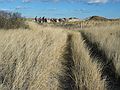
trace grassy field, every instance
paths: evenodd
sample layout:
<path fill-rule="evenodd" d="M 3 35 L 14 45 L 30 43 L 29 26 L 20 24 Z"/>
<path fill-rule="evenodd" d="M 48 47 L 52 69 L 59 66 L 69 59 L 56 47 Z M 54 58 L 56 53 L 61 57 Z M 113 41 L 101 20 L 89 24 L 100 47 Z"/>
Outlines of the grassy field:
<path fill-rule="evenodd" d="M 89 50 L 93 53 L 91 53 L 91 57 L 96 57 L 100 59 L 98 62 L 100 62 L 104 65 L 103 72 L 103 77 L 106 77 L 106 80 L 110 82 L 107 83 L 111 86 L 112 85 L 113 90 L 119 90 L 120 88 L 120 25 L 113 25 L 111 26 L 102 27 L 96 28 L 89 28 L 89 30 L 87 29 L 83 31 L 81 31 L 83 37 L 86 42 L 85 41 L 86 45 L 91 49 Z M 119 89 L 116 89 L 117 88 Z"/>
<path fill-rule="evenodd" d="M 89 26 L 93 23 L 85 24 L 89 27 L 81 27 L 83 28 L 78 27 L 76 31 L 71 30 L 76 27 L 70 27 L 69 29 L 57 27 L 51 27 L 51 25 L 39 25 L 33 22 L 28 22 L 30 29 L 20 29 L 0 30 L 0 90 L 120 90 L 120 63 L 119 65 L 120 59 L 120 22 L 105 22 L 104 20 L 104 24 Z"/>
<path fill-rule="evenodd" d="M 58 23 L 60 22 L 56 23 L 52 23 L 54 24 L 51 23 L 51 26 L 61 27 L 64 28 L 74 30 L 80 30 L 92 28 L 98 27 L 96 28 L 103 27 L 107 27 L 111 26 L 120 25 L 120 20 L 117 20 L 113 21 L 115 20 L 111 21 L 109 20 L 105 21 L 91 20 L 82 20 L 82 21 L 68 22 Z"/>

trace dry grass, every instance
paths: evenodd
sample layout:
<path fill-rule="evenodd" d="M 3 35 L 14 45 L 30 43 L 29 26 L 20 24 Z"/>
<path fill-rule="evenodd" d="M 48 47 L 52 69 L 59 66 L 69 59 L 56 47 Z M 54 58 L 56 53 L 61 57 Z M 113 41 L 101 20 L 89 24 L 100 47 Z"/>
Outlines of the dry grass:
<path fill-rule="evenodd" d="M 111 26 L 103 28 L 104 27 L 100 28 L 96 28 L 92 29 L 94 28 L 84 31 L 89 40 L 93 43 L 97 43 L 99 49 L 103 49 L 105 53 L 108 57 L 109 59 L 113 59 L 111 60 L 113 61 L 116 68 L 118 74 L 120 75 L 120 69 L 119 71 L 120 67 L 119 68 L 120 64 L 119 66 L 120 54 L 120 28 L 119 30 L 120 26 L 118 25 L 114 25 L 116 26 Z"/>
<path fill-rule="evenodd" d="M 107 75 L 109 74 L 112 79 L 113 83 L 113 88 L 120 87 L 120 85 L 117 83 L 120 83 L 120 28 L 119 30 L 120 26 L 118 25 L 111 25 L 113 26 L 100 27 L 90 28 L 83 31 L 82 32 L 84 39 L 86 39 L 86 43 L 88 44 L 88 47 L 90 47 L 92 52 L 93 52 L 92 56 L 103 60 L 100 61 L 98 61 L 103 63 L 105 67 L 109 67 L 107 69 L 109 68 L 111 70 L 105 70 L 104 74 L 105 73 Z"/>
<path fill-rule="evenodd" d="M 78 32 L 70 31 L 66 31 L 66 29 L 63 29 L 55 27 L 51 27 L 48 25 L 41 26 L 35 23 L 31 22 L 27 22 L 30 26 L 30 30 L 28 30 L 20 29 L 4 31 L 6 30 L 0 30 L 0 89 L 3 90 L 112 90 L 116 89 L 115 88 L 113 89 L 114 85 L 109 83 L 110 81 L 106 78 L 108 77 L 112 77 L 108 74 L 106 74 L 106 71 L 111 69 L 112 68 L 111 64 L 107 66 L 111 68 L 106 68 L 107 64 L 107 62 L 111 61 L 111 58 L 114 64 L 113 66 L 115 66 L 115 71 L 111 71 L 116 73 L 115 74 L 119 78 L 119 66 L 120 53 L 119 49 L 120 43 L 119 37 L 120 37 L 119 29 L 119 25 L 113 25 L 113 23 L 111 27 L 102 27 L 100 28 L 96 27 L 92 28 L 92 27 L 87 30 L 82 31 Z M 105 56 L 102 54 L 99 55 L 99 53 L 104 53 L 105 51 Z M 93 50 L 97 50 L 98 53 L 97 53 Z M 104 56 L 104 58 L 101 57 Z M 98 51 L 101 50 L 103 51 Z M 106 59 L 105 61 L 103 60 Z"/>
<path fill-rule="evenodd" d="M 94 59 L 94 60 L 93 62 L 93 58 L 90 57 L 90 51 L 89 53 L 88 49 L 84 43 L 83 39 L 82 38 L 80 33 L 77 33 L 73 35 L 72 42 L 72 47 L 73 59 L 75 67 L 74 73 L 75 77 L 75 79 L 77 90 L 106 90 L 106 86 L 105 79 L 101 80 L 101 72 L 102 68 L 101 64 L 97 62 L 98 61 Z"/>
<path fill-rule="evenodd" d="M 20 31 L 16 30 L 12 31 L 13 30 L 7 31 L 1 31 L 0 40 L 0 79 L 1 89 L 6 88 L 6 90 L 56 90 L 59 88 L 58 83 L 58 75 L 63 71 L 62 68 L 61 61 L 63 60 L 62 58 L 62 54 L 64 51 L 65 46 L 66 42 L 67 35 L 63 33 L 62 34 L 62 30 L 57 30 L 59 31 L 54 30 L 44 29 L 43 31 L 41 28 L 39 32 L 39 30 L 33 31 L 32 30 L 26 31 Z"/>
<path fill-rule="evenodd" d="M 97 28 L 102 27 L 107 27 L 111 26 L 120 25 L 120 20 L 109 21 L 111 20 L 106 21 L 92 20 L 81 20 L 83 21 L 70 22 L 58 23 L 54 23 L 53 27 L 54 26 L 65 28 L 72 30 L 78 30 L 82 29 L 80 30 L 92 28 L 94 29 L 96 26 Z M 51 26 L 52 26 L 52 25 L 51 24 Z"/>

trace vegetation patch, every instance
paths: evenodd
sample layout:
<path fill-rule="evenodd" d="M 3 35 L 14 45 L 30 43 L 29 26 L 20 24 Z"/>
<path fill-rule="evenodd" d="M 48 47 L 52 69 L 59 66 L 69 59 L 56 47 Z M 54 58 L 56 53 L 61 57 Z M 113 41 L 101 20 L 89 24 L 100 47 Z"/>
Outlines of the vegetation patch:
<path fill-rule="evenodd" d="M 28 28 L 28 25 L 25 24 L 25 18 L 22 17 L 20 13 L 14 12 L 16 13 L 10 12 L 0 11 L 0 28 L 5 29 L 10 29 L 23 28 Z"/>

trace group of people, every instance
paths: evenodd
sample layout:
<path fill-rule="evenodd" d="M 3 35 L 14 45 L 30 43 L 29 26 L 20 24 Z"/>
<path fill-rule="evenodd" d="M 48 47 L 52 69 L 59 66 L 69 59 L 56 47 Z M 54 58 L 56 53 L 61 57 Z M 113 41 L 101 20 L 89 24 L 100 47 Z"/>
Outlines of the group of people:
<path fill-rule="evenodd" d="M 36 15 L 35 20 L 36 22 L 41 23 L 54 22 L 54 23 L 57 22 L 65 22 L 66 20 L 66 18 L 58 18 L 60 19 L 55 18 L 51 18 L 39 17 L 38 19 Z"/>
<path fill-rule="evenodd" d="M 36 22 L 43 23 L 47 22 L 47 18 L 43 17 L 41 18 L 40 16 L 38 19 L 36 15 L 35 20 Z"/>

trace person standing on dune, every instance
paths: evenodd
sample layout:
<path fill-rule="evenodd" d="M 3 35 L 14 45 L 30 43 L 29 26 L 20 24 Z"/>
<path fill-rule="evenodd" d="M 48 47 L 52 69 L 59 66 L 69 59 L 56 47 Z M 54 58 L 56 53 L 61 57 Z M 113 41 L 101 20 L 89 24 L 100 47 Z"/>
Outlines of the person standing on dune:
<path fill-rule="evenodd" d="M 37 17 L 36 15 L 35 20 L 37 23 Z"/>

